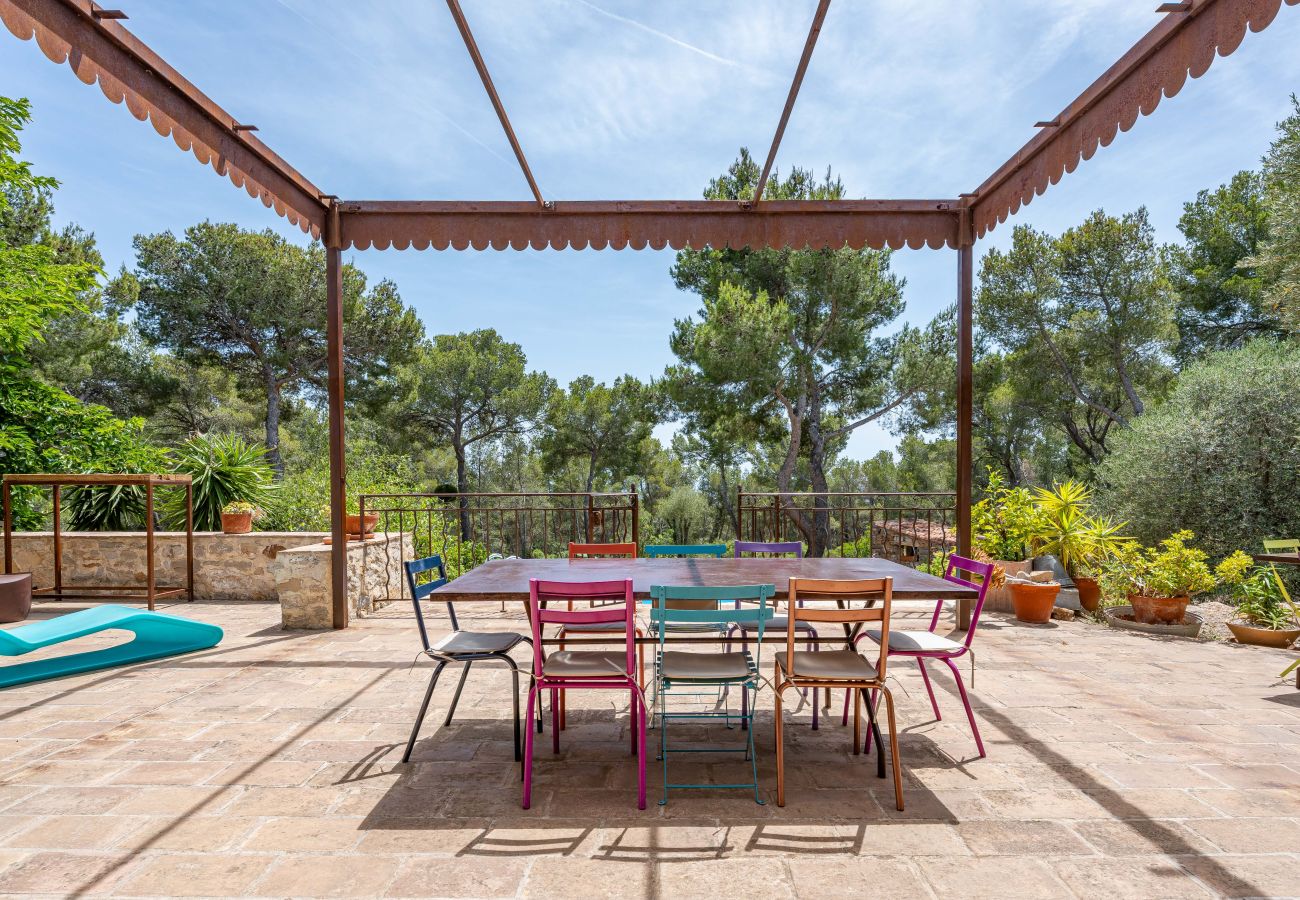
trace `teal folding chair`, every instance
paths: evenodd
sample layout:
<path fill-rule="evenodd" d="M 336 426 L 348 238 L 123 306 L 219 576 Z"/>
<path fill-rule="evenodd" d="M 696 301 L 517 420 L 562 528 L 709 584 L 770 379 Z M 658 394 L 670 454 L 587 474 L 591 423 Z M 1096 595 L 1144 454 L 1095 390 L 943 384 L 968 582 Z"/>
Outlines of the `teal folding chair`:
<path fill-rule="evenodd" d="M 774 613 L 767 603 L 776 590 L 774 584 L 742 586 L 652 586 L 650 618 L 658 633 L 658 651 L 655 668 L 655 708 L 660 731 L 660 756 L 663 766 L 663 795 L 659 805 L 666 805 L 670 789 L 753 789 L 756 804 L 765 804 L 759 792 L 752 723 L 758 686 L 763 629 Z M 745 725 L 745 741 L 738 747 L 670 747 L 668 737 L 669 721 L 724 720 L 729 728 L 732 714 L 725 704 L 724 688 L 738 687 L 749 701 L 738 716 Z M 681 753 L 744 753 L 751 764 L 752 781 L 748 783 L 672 783 L 669 776 L 669 755 Z M 675 627 L 725 632 L 728 626 L 741 622 L 758 635 L 753 655 L 746 648 L 738 652 L 691 652 L 667 650 L 666 641 Z M 714 697 L 710 709 L 696 708 L 684 711 L 669 711 L 669 698 L 685 694 L 695 697 Z M 736 608 L 738 601 L 748 601 L 758 605 Z"/>
<path fill-rule="evenodd" d="M 704 557 L 721 558 L 727 554 L 727 546 L 723 544 L 705 544 L 703 545 L 648 545 L 643 549 L 647 558 L 700 556 Z"/>

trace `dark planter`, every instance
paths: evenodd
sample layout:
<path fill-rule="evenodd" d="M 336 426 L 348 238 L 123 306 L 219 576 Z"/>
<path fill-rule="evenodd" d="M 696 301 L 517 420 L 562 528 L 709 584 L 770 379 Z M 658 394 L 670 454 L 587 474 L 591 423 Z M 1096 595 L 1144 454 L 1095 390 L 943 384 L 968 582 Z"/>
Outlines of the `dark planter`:
<path fill-rule="evenodd" d="M 32 602 L 32 573 L 12 573 L 10 574 L 0 574 L 0 623 L 23 622 L 29 615 Z"/>
<path fill-rule="evenodd" d="M 1156 598 L 1130 594 L 1128 599 L 1133 610 L 1135 619 L 1139 624 L 1166 625 L 1174 625 L 1182 623 L 1190 600 L 1188 596 L 1169 598 Z"/>
<path fill-rule="evenodd" d="M 1080 604 L 1085 611 L 1096 612 L 1100 605 L 1101 596 L 1099 583 L 1095 579 L 1076 576 L 1073 580 L 1078 593 Z"/>
<path fill-rule="evenodd" d="M 1016 618 L 1020 621 L 1032 624 L 1044 624 L 1050 621 L 1056 598 L 1061 588 L 1060 584 L 1032 584 L 1009 582 L 1007 585 Z"/>

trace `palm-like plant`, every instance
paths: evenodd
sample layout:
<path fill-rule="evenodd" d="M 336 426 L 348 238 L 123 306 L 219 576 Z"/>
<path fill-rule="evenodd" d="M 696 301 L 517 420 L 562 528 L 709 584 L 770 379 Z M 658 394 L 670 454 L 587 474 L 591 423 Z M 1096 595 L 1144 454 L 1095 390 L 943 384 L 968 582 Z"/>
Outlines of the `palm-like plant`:
<path fill-rule="evenodd" d="M 174 451 L 175 471 L 192 477 L 194 529 L 200 531 L 216 531 L 221 529 L 221 510 L 228 504 L 241 501 L 260 506 L 265 504 L 274 486 L 272 470 L 265 457 L 265 449 L 236 435 L 199 435 L 185 442 Z M 183 528 L 185 523 L 184 495 L 166 501 L 162 510 L 170 528 Z"/>
<path fill-rule="evenodd" d="M 1084 484 L 1071 479 L 1050 489 L 1036 488 L 1034 500 L 1042 515 L 1041 526 L 1033 542 L 1034 551 L 1040 555 L 1052 554 L 1072 577 L 1094 567 L 1128 539 L 1119 534 L 1127 523 L 1116 523 L 1106 517 L 1091 514 L 1091 490 Z"/>

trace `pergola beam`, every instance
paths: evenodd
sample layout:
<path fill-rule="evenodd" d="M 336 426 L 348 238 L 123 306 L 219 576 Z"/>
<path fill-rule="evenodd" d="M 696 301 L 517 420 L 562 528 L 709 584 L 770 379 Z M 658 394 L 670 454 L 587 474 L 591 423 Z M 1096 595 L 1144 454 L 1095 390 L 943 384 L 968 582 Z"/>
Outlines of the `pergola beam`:
<path fill-rule="evenodd" d="M 441 249 L 607 248 L 762 247 L 922 247 L 957 247 L 958 200 L 767 201 L 755 210 L 735 201 L 556 201 L 547 209 L 525 201 L 341 201 L 341 245 L 354 248 Z"/>
<path fill-rule="evenodd" d="M 209 98 L 118 22 L 118 15 L 108 15 L 89 0 L 0 0 L 0 17 L 12 33 L 26 41 L 34 36 L 45 55 L 56 63 L 67 62 L 79 79 L 88 84 L 98 83 L 105 96 L 114 103 L 124 102 L 136 119 L 150 120 L 158 134 L 172 137 L 179 148 L 193 152 L 194 156 L 314 236 L 320 236 L 326 208 L 319 189 L 248 131 L 236 127 L 240 121 Z"/>
<path fill-rule="evenodd" d="M 756 205 L 761 201 L 781 142 L 795 103 L 830 4 L 830 0 L 820 0 L 811 25 L 799 63 L 768 154 L 752 201 Z"/>
<path fill-rule="evenodd" d="M 546 203 L 535 180 L 486 65 L 466 18 L 457 0 L 447 0 L 447 4 L 463 40 L 510 144 L 529 187 L 537 203 L 545 208 Z"/>
<path fill-rule="evenodd" d="M 1042 130 L 979 186 L 972 208 L 975 236 L 981 236 L 1011 215 L 1095 153 L 1099 146 L 1108 146 L 1119 131 L 1128 131 L 1140 116 L 1152 113 L 1162 98 L 1175 96 L 1188 79 L 1202 76 L 1218 56 L 1227 56 L 1238 47 L 1248 28 L 1257 33 L 1273 21 L 1282 4 L 1299 5 L 1300 0 L 1190 0 L 1170 9 L 1144 37 L 1054 118 L 1037 123 Z"/>

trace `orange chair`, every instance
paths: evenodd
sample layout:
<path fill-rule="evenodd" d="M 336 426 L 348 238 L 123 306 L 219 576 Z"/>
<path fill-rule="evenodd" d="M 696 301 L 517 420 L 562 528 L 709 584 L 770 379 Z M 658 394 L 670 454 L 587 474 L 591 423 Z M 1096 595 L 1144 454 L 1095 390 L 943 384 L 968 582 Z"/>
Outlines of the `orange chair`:
<path fill-rule="evenodd" d="M 613 543 L 584 543 L 570 542 L 568 546 L 568 557 L 570 561 L 586 559 L 609 558 L 637 558 L 638 546 L 635 542 Z M 559 649 L 565 650 L 564 637 L 574 635 L 595 635 L 620 633 L 618 623 L 601 623 L 603 624 L 562 625 L 556 636 L 560 640 Z M 643 643 L 637 642 L 637 682 L 644 691 L 645 685 L 644 671 L 645 667 Z M 567 727 L 564 692 L 559 692 L 560 708 L 560 729 Z M 635 635 L 639 638 L 645 635 L 639 624 L 635 629 Z M 568 600 L 568 610 L 573 612 L 573 599 Z M 597 605 L 592 601 L 591 606 Z"/>
<path fill-rule="evenodd" d="M 790 627 L 786 633 L 786 648 L 776 654 L 775 683 L 775 728 L 778 806 L 785 806 L 782 695 L 787 688 L 816 688 L 849 690 L 855 696 L 853 754 L 861 753 L 861 714 L 865 702 L 871 727 L 877 736 L 878 776 L 884 778 L 883 744 L 868 691 L 881 691 L 886 703 L 897 810 L 903 810 L 901 772 L 893 698 L 885 683 L 890 613 L 892 598 L 892 579 L 834 580 L 790 578 L 788 608 Z M 876 659 L 872 661 L 852 649 L 809 651 L 796 651 L 796 624 L 800 621 L 860 626 L 865 623 L 879 623 L 881 641 Z M 800 601 L 819 600 L 836 600 L 837 609 L 801 606 Z M 853 600 L 876 601 L 870 608 L 847 608 Z"/>

